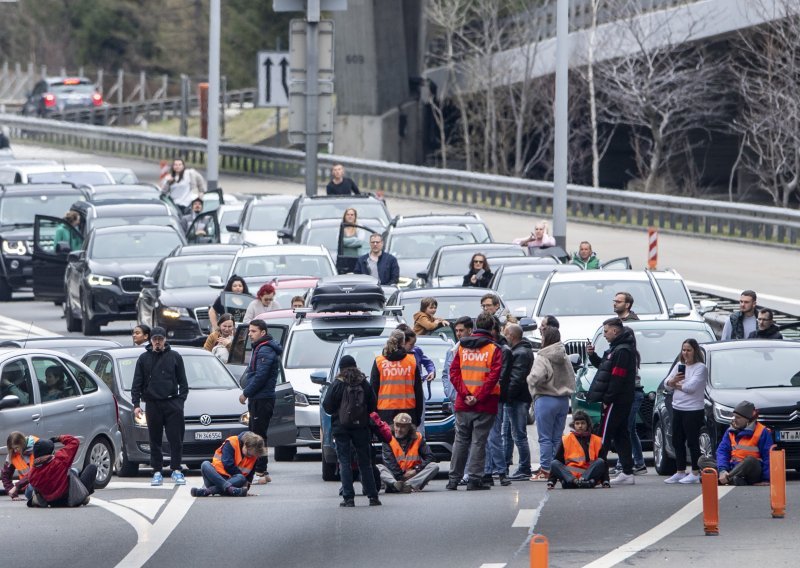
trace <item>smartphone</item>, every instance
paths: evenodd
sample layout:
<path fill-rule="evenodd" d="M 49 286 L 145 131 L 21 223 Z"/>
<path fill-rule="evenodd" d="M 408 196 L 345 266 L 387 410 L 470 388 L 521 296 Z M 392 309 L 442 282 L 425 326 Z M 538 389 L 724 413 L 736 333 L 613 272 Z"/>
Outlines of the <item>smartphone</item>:
<path fill-rule="evenodd" d="M 681 364 L 678 365 L 678 373 L 685 373 L 686 365 L 681 363 Z"/>

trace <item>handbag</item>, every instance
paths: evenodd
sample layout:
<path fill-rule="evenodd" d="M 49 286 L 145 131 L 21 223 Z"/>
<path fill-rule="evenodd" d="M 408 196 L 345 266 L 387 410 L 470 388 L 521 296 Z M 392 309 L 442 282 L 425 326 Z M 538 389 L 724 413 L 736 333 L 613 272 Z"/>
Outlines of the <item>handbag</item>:
<path fill-rule="evenodd" d="M 81 506 L 89 495 L 89 491 L 82 482 L 74 470 L 70 469 L 68 473 L 68 490 L 67 505 L 70 507 L 76 507 Z"/>

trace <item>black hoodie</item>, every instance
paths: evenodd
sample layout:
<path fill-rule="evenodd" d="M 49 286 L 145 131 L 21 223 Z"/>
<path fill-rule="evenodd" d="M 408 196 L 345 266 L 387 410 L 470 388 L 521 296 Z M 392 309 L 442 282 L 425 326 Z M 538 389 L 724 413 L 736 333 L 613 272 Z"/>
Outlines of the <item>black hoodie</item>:
<path fill-rule="evenodd" d="M 134 407 L 138 407 L 141 400 L 147 401 L 177 398 L 186 401 L 189 389 L 183 360 L 180 354 L 172 350 L 169 344 L 165 343 L 163 351 L 158 352 L 154 350 L 152 345 L 148 344 L 136 363 L 131 391 L 131 400 Z"/>
<path fill-rule="evenodd" d="M 361 384 L 364 390 L 364 402 L 368 413 L 373 413 L 376 409 L 376 398 L 374 392 L 366 382 L 366 377 L 359 369 L 342 371 L 327 389 L 322 405 L 324 411 L 331 416 L 331 433 L 337 433 L 345 430 L 350 431 L 354 429 L 365 428 L 369 428 L 369 425 L 361 426 L 341 426 L 339 419 L 339 409 L 346 386 Z"/>
<path fill-rule="evenodd" d="M 530 373 L 533 363 L 533 357 L 532 346 L 528 340 L 523 338 L 511 349 L 511 370 L 506 402 L 510 403 L 517 402 L 524 402 L 531 403 L 532 399 L 528 385 L 527 378 Z"/>
<path fill-rule="evenodd" d="M 414 389 L 416 405 L 414 409 L 384 410 L 378 410 L 379 414 L 382 420 L 391 423 L 395 415 L 401 412 L 406 412 L 411 415 L 413 424 L 418 427 L 424 412 L 424 398 L 422 382 L 420 371 L 420 361 L 417 362 L 414 379 Z M 370 383 L 375 394 L 376 401 L 380 390 L 380 372 L 377 366 L 377 357 L 373 364 L 370 377 Z M 408 353 L 405 349 L 401 348 L 385 356 L 389 361 L 398 361 L 404 358 Z"/>
<path fill-rule="evenodd" d="M 773 323 L 770 327 L 765 330 L 757 329 L 749 334 L 748 339 L 772 339 L 781 340 L 783 339 L 779 326 Z"/>
<path fill-rule="evenodd" d="M 600 357 L 594 352 L 589 358 L 592 365 L 599 368 L 592 382 L 587 398 L 591 402 L 602 402 L 606 404 L 632 404 L 634 399 L 635 385 L 637 370 L 637 358 L 634 332 L 629 327 L 624 327 L 622 332 L 609 344 L 609 349 Z"/>

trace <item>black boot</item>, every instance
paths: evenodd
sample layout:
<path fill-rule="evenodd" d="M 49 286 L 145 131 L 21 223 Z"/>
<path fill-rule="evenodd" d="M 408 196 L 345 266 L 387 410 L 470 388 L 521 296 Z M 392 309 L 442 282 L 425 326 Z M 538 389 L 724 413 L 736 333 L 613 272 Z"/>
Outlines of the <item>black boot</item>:
<path fill-rule="evenodd" d="M 491 474 L 485 474 L 482 478 L 481 480 L 484 486 L 494 486 L 494 482 L 493 477 Z"/>
<path fill-rule="evenodd" d="M 508 486 L 512 484 L 512 482 L 508 477 L 508 476 L 504 474 L 500 474 L 499 477 L 499 482 L 501 486 Z"/>
<path fill-rule="evenodd" d="M 481 479 L 471 479 L 467 482 L 467 491 L 485 490 L 489 490 L 491 487 L 483 482 Z"/>
<path fill-rule="evenodd" d="M 456 480 L 449 480 L 446 486 L 446 489 L 449 490 L 453 491 L 457 491 L 459 484 L 460 483 Z"/>

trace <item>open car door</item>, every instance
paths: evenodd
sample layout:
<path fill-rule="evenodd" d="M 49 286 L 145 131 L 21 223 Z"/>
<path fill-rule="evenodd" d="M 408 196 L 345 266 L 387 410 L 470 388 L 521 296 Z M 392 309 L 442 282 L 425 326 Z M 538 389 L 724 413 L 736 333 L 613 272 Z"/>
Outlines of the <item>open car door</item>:
<path fill-rule="evenodd" d="M 243 321 L 247 308 L 252 301 L 256 299 L 255 296 L 248 294 L 239 294 L 231 292 L 222 292 L 221 297 L 221 302 L 224 308 L 225 312 L 231 314 L 234 322 L 239 323 Z"/>
<path fill-rule="evenodd" d="M 606 262 L 601 264 L 600 268 L 604 270 L 628 270 L 632 269 L 632 265 L 629 257 L 620 257 Z"/>
<path fill-rule="evenodd" d="M 341 223 L 339 230 L 337 245 L 337 251 L 336 266 L 338 274 L 342 274 L 353 273 L 357 262 L 358 257 L 369 252 L 369 237 L 376 232 L 372 229 L 362 225 L 347 223 Z M 356 228 L 356 236 L 345 236 L 345 228 Z"/>
<path fill-rule="evenodd" d="M 59 302 L 64 300 L 64 278 L 68 261 L 68 253 L 81 249 L 83 242 L 83 238 L 80 232 L 62 218 L 53 217 L 42 215 L 36 215 L 34 219 L 34 231 L 32 261 L 34 299 Z"/>
<path fill-rule="evenodd" d="M 202 213 L 196 217 L 189 227 L 186 232 L 186 239 L 189 244 L 207 244 L 220 242 L 220 234 L 219 223 L 216 211 L 206 213 Z"/>

